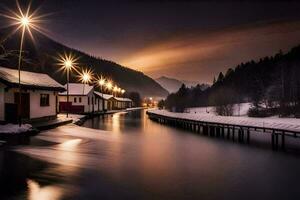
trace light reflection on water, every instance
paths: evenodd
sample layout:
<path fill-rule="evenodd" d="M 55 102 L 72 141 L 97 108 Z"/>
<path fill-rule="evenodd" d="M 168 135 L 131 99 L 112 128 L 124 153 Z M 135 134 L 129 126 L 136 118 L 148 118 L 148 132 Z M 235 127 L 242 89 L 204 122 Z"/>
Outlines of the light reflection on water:
<path fill-rule="evenodd" d="M 164 126 L 149 120 L 143 110 L 129 113 L 118 113 L 111 116 L 100 117 L 89 120 L 81 127 L 70 125 L 41 133 L 35 140 L 47 141 L 52 144 L 38 146 L 34 140 L 30 146 L 20 146 L 15 150 L 23 154 L 5 153 L 0 170 L 0 180 L 11 180 L 12 184 L 22 181 L 27 185 L 27 189 L 10 192 L 10 196 L 19 199 L 48 199 L 158 199 L 280 199 L 286 199 L 288 194 L 293 199 L 300 196 L 297 185 L 300 174 L 299 170 L 300 164 L 298 156 L 273 152 L 268 149 L 238 144 L 229 141 L 206 137 Z M 18 172 L 19 179 L 12 176 Z M 16 167 L 22 163 L 23 167 Z M 9 173 L 8 177 L 2 174 Z"/>

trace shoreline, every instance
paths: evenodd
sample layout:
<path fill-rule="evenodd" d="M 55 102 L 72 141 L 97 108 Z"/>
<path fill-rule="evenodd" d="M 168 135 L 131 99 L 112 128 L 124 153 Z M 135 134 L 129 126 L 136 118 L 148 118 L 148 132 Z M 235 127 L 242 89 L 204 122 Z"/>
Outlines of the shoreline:
<path fill-rule="evenodd" d="M 145 109 L 144 107 L 138 107 L 134 108 L 119 110 L 113 110 L 108 112 L 85 115 L 73 114 L 69 114 L 68 118 L 65 117 L 65 114 L 58 114 L 57 118 L 58 122 L 54 123 L 51 123 L 51 121 L 45 121 L 44 125 L 39 127 L 37 126 L 31 126 L 31 128 L 25 131 L 14 133 L 15 132 L 9 133 L 10 132 L 0 133 L 0 148 L 2 148 L 7 145 L 16 141 L 38 135 L 41 131 L 49 130 L 57 127 L 66 125 L 70 124 L 74 124 L 78 126 L 82 126 L 85 121 L 94 117 L 102 115 L 107 115 L 114 114 L 120 112 L 127 112 Z M 19 125 L 14 125 L 17 126 Z"/>

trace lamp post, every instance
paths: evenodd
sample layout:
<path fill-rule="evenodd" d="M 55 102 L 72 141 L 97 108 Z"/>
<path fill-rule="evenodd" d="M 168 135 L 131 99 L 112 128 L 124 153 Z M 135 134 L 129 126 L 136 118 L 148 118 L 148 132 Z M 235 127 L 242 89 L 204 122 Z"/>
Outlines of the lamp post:
<path fill-rule="evenodd" d="M 91 80 L 91 75 L 89 71 L 85 71 L 79 76 L 82 78 L 80 78 L 83 83 L 83 93 L 84 95 L 85 85 L 85 84 L 89 83 Z"/>
<path fill-rule="evenodd" d="M 58 63 L 59 67 L 60 65 L 60 70 L 64 70 L 62 71 L 66 72 L 67 84 L 67 104 L 66 115 L 68 118 L 69 114 L 69 87 L 70 77 L 70 73 L 73 69 L 76 70 L 76 65 L 78 64 L 77 62 L 78 58 L 74 57 L 71 53 L 69 54 L 63 53 L 65 54 L 59 54 L 59 58 L 57 59 Z"/>
<path fill-rule="evenodd" d="M 33 29 L 39 32 L 43 32 L 41 28 L 37 24 L 42 21 L 42 16 L 36 16 L 37 10 L 36 10 L 32 12 L 30 10 L 30 4 L 27 8 L 25 12 L 23 10 L 20 5 L 18 1 L 16 1 L 17 7 L 17 12 L 10 11 L 10 14 L 2 14 L 0 15 L 10 20 L 12 20 L 12 23 L 8 26 L 16 26 L 16 30 L 13 32 L 17 32 L 20 28 L 21 30 L 21 36 L 19 53 L 18 64 L 18 95 L 19 93 L 18 102 L 18 120 L 19 126 L 21 126 L 22 120 L 22 114 L 21 110 L 22 110 L 21 79 L 21 73 L 22 57 L 23 45 L 26 31 L 27 31 L 32 39 L 33 39 L 33 37 L 31 29 Z"/>
<path fill-rule="evenodd" d="M 103 86 L 105 85 L 106 81 L 102 76 L 101 76 L 99 80 L 98 79 L 98 84 L 99 84 L 102 96 L 102 102 L 103 100 L 102 107 L 102 111 L 104 111 L 104 105 L 103 90 Z"/>
<path fill-rule="evenodd" d="M 67 117 L 68 119 L 69 109 L 69 82 L 70 70 L 72 69 L 73 63 L 71 59 L 66 59 L 64 63 L 64 66 L 67 72 Z"/>
<path fill-rule="evenodd" d="M 108 91 L 112 90 L 113 86 L 112 81 L 107 81 L 106 86 L 106 88 Z M 107 104 L 108 110 L 111 105 L 108 101 L 108 106 Z"/>
<path fill-rule="evenodd" d="M 20 20 L 20 24 L 22 27 L 21 39 L 20 43 L 20 47 L 18 63 L 18 87 L 19 93 L 18 110 L 18 119 L 19 127 L 21 126 L 22 120 L 22 116 L 21 111 L 22 107 L 21 104 L 22 106 L 21 100 L 22 102 L 21 91 L 21 67 L 22 57 L 23 45 L 25 32 L 26 28 L 28 28 L 31 22 L 29 17 L 27 16 L 23 16 L 23 17 L 18 20 Z"/>
<path fill-rule="evenodd" d="M 114 86 L 113 89 L 113 96 L 116 96 L 117 90 L 118 92 L 118 87 L 116 86 Z"/>

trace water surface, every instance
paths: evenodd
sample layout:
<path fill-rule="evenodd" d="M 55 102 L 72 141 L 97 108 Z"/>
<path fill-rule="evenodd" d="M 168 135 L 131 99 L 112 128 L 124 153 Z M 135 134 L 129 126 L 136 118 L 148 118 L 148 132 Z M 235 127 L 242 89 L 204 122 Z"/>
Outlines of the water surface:
<path fill-rule="evenodd" d="M 22 145 L 15 148 L 0 151 L 0 169 L 1 199 L 126 199 L 285 199 L 299 199 L 300 157 L 296 154 L 277 152 L 271 151 L 266 137 L 259 135 L 252 140 L 252 145 L 238 144 L 228 140 L 212 138 L 165 126 L 149 120 L 143 110 L 126 113 L 117 113 L 113 115 L 91 119 L 85 122 L 84 127 L 70 125 L 47 131 L 31 139 L 30 145 Z"/>

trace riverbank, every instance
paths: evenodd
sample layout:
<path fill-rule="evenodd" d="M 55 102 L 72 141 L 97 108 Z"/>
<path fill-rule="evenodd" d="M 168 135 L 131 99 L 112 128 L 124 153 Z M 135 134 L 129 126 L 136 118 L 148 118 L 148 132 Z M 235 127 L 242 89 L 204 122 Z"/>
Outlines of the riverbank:
<path fill-rule="evenodd" d="M 286 149 L 286 136 L 295 139 L 300 138 L 300 119 L 287 119 L 283 120 L 276 118 L 265 118 L 263 119 L 259 118 L 237 117 L 214 116 L 196 113 L 177 113 L 171 112 L 164 110 L 149 110 L 147 113 L 150 119 L 166 125 L 172 126 L 214 137 L 229 139 L 233 141 L 237 141 L 240 143 L 250 143 L 250 137 L 256 133 L 264 133 L 265 136 L 270 137 L 271 141 L 272 149 L 277 150 L 280 148 L 285 151 Z M 293 121 L 294 123 L 290 122 Z"/>
<path fill-rule="evenodd" d="M 210 114 L 200 113 L 180 113 L 170 112 L 166 110 L 159 110 L 150 110 L 146 112 L 153 114 L 174 118 L 181 119 L 197 121 L 201 122 L 216 123 L 220 123 L 229 125 L 242 126 L 248 126 L 260 128 L 265 128 L 289 131 L 294 132 L 300 132 L 300 119 L 294 118 L 280 118 L 276 117 L 264 118 L 252 118 L 244 116 L 218 116 Z"/>
<path fill-rule="evenodd" d="M 137 107 L 133 108 L 129 108 L 121 110 L 112 110 L 102 113 L 97 113 L 90 115 L 72 114 L 68 114 L 68 118 L 66 114 L 58 114 L 56 119 L 50 120 L 40 121 L 34 122 L 30 124 L 22 124 L 20 128 L 18 124 L 12 124 L 0 125 L 0 139 L 5 140 L 14 137 L 14 138 L 19 135 L 20 136 L 29 136 L 38 134 L 39 131 L 51 129 L 60 126 L 66 125 L 70 123 L 72 123 L 81 126 L 87 119 L 92 118 L 99 115 L 108 115 L 120 112 L 132 111 L 136 110 L 145 109 L 142 107 Z"/>

